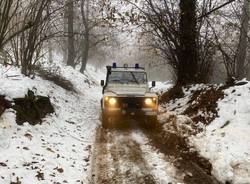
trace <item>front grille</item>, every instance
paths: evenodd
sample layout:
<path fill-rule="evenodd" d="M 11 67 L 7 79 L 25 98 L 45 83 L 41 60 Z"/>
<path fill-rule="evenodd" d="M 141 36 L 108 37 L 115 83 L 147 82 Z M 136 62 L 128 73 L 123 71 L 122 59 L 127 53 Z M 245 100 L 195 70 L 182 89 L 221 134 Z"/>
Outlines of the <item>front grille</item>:
<path fill-rule="evenodd" d="M 142 97 L 119 97 L 118 100 L 118 105 L 123 108 L 135 109 L 139 109 L 143 108 L 144 102 L 144 98 Z"/>

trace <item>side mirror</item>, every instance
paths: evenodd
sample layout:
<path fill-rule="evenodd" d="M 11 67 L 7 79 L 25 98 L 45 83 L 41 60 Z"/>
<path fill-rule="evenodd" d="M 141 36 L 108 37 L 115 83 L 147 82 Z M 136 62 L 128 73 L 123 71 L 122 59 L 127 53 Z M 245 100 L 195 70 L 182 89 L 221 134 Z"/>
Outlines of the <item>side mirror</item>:
<path fill-rule="evenodd" d="M 156 86 L 156 82 L 154 81 L 152 81 L 152 87 L 155 87 Z"/>
<path fill-rule="evenodd" d="M 101 86 L 104 86 L 105 85 L 105 81 L 103 80 L 101 80 Z"/>

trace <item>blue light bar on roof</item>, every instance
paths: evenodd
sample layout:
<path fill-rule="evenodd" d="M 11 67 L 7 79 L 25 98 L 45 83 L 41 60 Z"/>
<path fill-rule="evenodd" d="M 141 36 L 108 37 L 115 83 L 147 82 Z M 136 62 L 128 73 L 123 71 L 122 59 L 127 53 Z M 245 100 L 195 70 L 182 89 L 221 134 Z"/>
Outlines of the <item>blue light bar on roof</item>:
<path fill-rule="evenodd" d="M 137 62 L 135 65 L 136 70 L 137 69 L 139 69 L 139 64 Z"/>
<path fill-rule="evenodd" d="M 117 64 L 115 63 L 114 62 L 112 67 L 114 68 L 117 68 Z"/>

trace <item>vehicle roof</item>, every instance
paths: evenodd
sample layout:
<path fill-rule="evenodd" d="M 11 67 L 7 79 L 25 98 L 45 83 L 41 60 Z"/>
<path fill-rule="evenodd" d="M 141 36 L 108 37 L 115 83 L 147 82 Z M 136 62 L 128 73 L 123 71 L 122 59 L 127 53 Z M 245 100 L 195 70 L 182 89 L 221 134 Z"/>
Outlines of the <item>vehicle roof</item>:
<path fill-rule="evenodd" d="M 136 72 L 145 72 L 145 69 L 143 68 L 130 68 L 118 67 L 116 68 L 111 68 L 111 71 L 121 71 Z"/>

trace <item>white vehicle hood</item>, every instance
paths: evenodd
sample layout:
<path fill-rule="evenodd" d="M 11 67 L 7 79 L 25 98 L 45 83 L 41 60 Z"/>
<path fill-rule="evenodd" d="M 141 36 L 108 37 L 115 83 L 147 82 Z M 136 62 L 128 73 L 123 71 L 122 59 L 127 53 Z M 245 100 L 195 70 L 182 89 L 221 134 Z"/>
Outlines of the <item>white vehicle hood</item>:
<path fill-rule="evenodd" d="M 118 96 L 145 96 L 149 91 L 149 89 L 147 85 L 109 85 L 111 86 L 107 86 L 105 90 L 105 93 L 112 93 Z"/>

